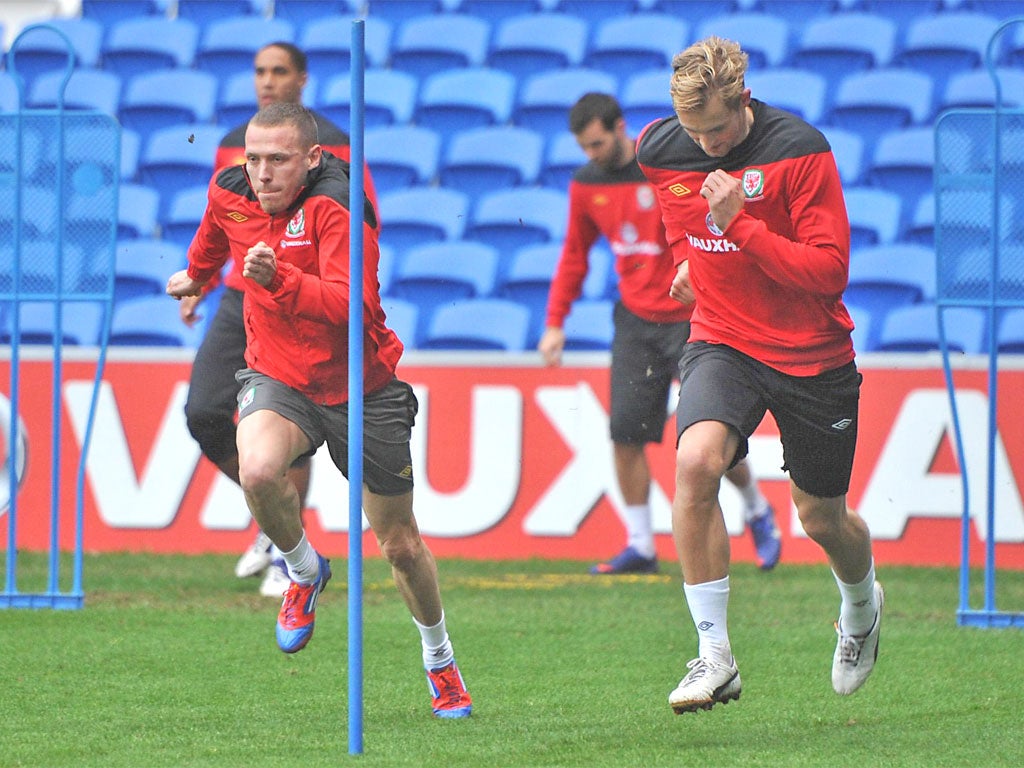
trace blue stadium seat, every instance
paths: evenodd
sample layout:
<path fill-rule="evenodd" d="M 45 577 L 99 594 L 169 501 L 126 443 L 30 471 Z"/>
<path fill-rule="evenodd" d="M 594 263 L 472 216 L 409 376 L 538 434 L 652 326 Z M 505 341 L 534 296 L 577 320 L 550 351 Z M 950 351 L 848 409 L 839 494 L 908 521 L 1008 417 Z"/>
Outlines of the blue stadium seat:
<path fill-rule="evenodd" d="M 623 87 L 620 102 L 630 135 L 636 135 L 650 122 L 674 114 L 669 89 L 671 70 L 664 68 L 639 71 L 627 78 Z"/>
<path fill-rule="evenodd" d="M 327 77 L 350 71 L 351 58 L 352 15 L 316 17 L 299 28 L 298 45 L 307 54 L 309 72 Z M 372 16 L 363 20 L 365 68 L 382 68 L 388 66 L 393 27 L 390 22 Z"/>
<path fill-rule="evenodd" d="M 934 247 L 935 207 L 935 200 L 933 191 L 922 195 L 916 204 L 915 209 L 901 239 L 906 242 Z"/>
<path fill-rule="evenodd" d="M 379 293 L 384 296 L 388 293 L 397 260 L 395 250 L 389 246 L 383 245 L 379 245 L 379 253 L 377 271 L 377 275 L 379 287 Z"/>
<path fill-rule="evenodd" d="M 135 76 L 126 84 L 118 115 L 122 125 L 138 132 L 145 145 L 154 133 L 168 126 L 185 123 L 205 124 L 211 121 L 215 113 L 218 84 L 218 79 L 209 73 L 195 70 L 172 69 L 150 72 Z"/>
<path fill-rule="evenodd" d="M 121 161 L 120 176 L 122 183 L 134 181 L 137 177 L 138 164 L 141 153 L 141 137 L 138 132 L 127 128 L 122 128 L 121 137 Z"/>
<path fill-rule="evenodd" d="M 255 17 L 260 17 L 268 5 L 268 0 L 177 0 L 177 14 L 179 18 L 189 19 L 204 28 L 211 24 L 230 17 L 251 15 Z"/>
<path fill-rule="evenodd" d="M 586 20 L 577 16 L 552 13 L 535 13 L 506 19 L 498 23 L 487 59 L 487 66 L 505 71 L 522 80 L 541 71 L 580 65 L 586 48 L 589 30 Z"/>
<path fill-rule="evenodd" d="M 456 68 L 483 67 L 488 52 L 491 30 L 490 24 L 482 19 L 457 13 L 411 17 L 398 26 L 392 40 L 391 67 L 424 78 L 439 72 Z"/>
<path fill-rule="evenodd" d="M 186 267 L 185 248 L 173 242 L 148 238 L 141 239 L 122 240 L 117 243 L 114 281 L 114 291 L 115 303 L 144 296 L 164 296 L 168 278 L 175 272 Z"/>
<path fill-rule="evenodd" d="M 408 248 L 427 242 L 442 240 L 454 241 L 463 237 L 470 208 L 469 197 L 464 193 L 439 187 L 417 187 L 410 189 L 382 194 L 379 198 L 379 209 L 382 223 L 380 242 L 395 249 L 399 260 Z"/>
<path fill-rule="evenodd" d="M 360 13 L 364 4 L 361 0 L 274 0 L 273 11 L 274 17 L 286 20 L 294 24 L 297 28 L 304 24 L 309 25 L 326 17 L 339 16 L 352 17 Z M 364 29 L 369 37 L 369 22 Z M 301 44 L 304 51 L 309 52 Z"/>
<path fill-rule="evenodd" d="M 887 245 L 893 243 L 899 236 L 902 220 L 902 201 L 899 195 L 883 189 L 863 187 L 844 187 L 844 194 L 851 232 L 851 250 L 876 245 Z"/>
<path fill-rule="evenodd" d="M 176 191 L 198 185 L 207 185 L 212 177 L 214 155 L 224 132 L 219 126 L 179 124 L 158 130 L 146 141 L 139 167 L 139 175 L 142 182 L 161 191 L 161 217 L 169 210 L 170 198 Z"/>
<path fill-rule="evenodd" d="M 13 112 L 18 110 L 19 106 L 19 102 L 18 85 L 13 76 L 8 72 L 0 71 L 0 111 L 5 112 Z"/>
<path fill-rule="evenodd" d="M 103 68 L 126 78 L 153 70 L 192 67 L 199 40 L 199 27 L 193 22 L 183 18 L 171 19 L 160 16 L 125 18 L 111 27 L 103 47 Z"/>
<path fill-rule="evenodd" d="M 53 235 L 56 224 L 60 222 L 55 191 L 49 186 L 21 185 L 22 204 L 20 221 L 22 236 L 27 239 L 46 239 Z M 16 192 L 15 185 L 0 185 L 0 242 L 12 242 L 15 223 L 15 200 Z"/>
<path fill-rule="evenodd" d="M 414 113 L 414 123 L 437 131 L 441 137 L 443 148 L 456 132 L 472 128 L 503 124 L 508 121 L 513 107 L 516 88 L 516 79 L 504 71 L 481 67 L 471 67 L 446 70 L 429 76 L 423 84 Z"/>
<path fill-rule="evenodd" d="M 61 303 L 61 345 L 94 346 L 98 344 L 102 325 L 103 307 L 97 302 L 66 301 Z M 57 322 L 57 304 L 49 301 L 30 301 L 19 304 L 19 341 L 24 344 L 47 345 L 53 344 Z M 12 333 L 13 329 L 12 318 L 7 317 L 0 332 L 0 343 L 8 345 L 13 343 Z"/>
<path fill-rule="evenodd" d="M 418 185 L 428 185 L 436 178 L 440 155 L 441 140 L 439 135 L 431 129 L 412 125 L 392 125 L 365 130 L 365 159 L 372 171 L 375 188 L 379 194 L 399 190 Z"/>
<path fill-rule="evenodd" d="M 878 139 L 874 153 L 869 162 L 866 174 L 867 183 L 899 194 L 903 201 L 902 210 L 908 220 L 921 196 L 932 189 L 935 154 L 933 131 L 930 127 L 917 127 L 885 133 Z M 909 221 L 903 221 L 904 227 Z"/>
<path fill-rule="evenodd" d="M 606 300 L 583 300 L 574 302 L 570 311 L 564 322 L 565 351 L 601 351 L 610 349 L 614 334 L 613 313 L 614 301 Z"/>
<path fill-rule="evenodd" d="M 65 110 L 96 110 L 116 117 L 118 115 L 122 88 L 122 79 L 115 74 L 101 70 L 80 68 L 73 71 L 62 92 L 61 89 L 66 76 L 64 72 L 57 71 L 42 73 L 34 79 L 29 91 L 28 106 L 35 109 L 55 109 L 61 99 Z"/>
<path fill-rule="evenodd" d="M 813 124 L 818 124 L 824 114 L 828 84 L 825 78 L 813 69 L 776 67 L 751 73 L 745 79 L 745 84 L 752 90 L 752 96 L 769 104 L 794 113 Z"/>
<path fill-rule="evenodd" d="M 560 240 L 564 235 L 568 210 L 568 196 L 566 192 L 545 188 L 532 188 L 492 191 L 477 198 L 469 223 L 466 228 L 464 236 L 469 239 L 479 240 L 495 246 L 505 256 L 509 256 L 520 247 L 534 243 L 556 241 Z"/>
<path fill-rule="evenodd" d="M 842 79 L 852 73 L 888 66 L 895 52 L 898 30 L 896 22 L 884 16 L 860 12 L 850 12 L 809 20 L 791 56 L 791 66 L 811 71 L 825 78 L 830 91 L 834 91 Z"/>
<path fill-rule="evenodd" d="M 590 0 L 553 0 L 548 10 L 577 16 L 588 20 L 591 25 L 592 29 L 608 19 L 636 12 L 639 8 L 638 0 L 604 0 L 597 2 Z"/>
<path fill-rule="evenodd" d="M 864 173 L 864 140 L 859 134 L 850 130 L 822 125 L 821 129 L 831 147 L 843 185 L 855 185 L 859 183 Z"/>
<path fill-rule="evenodd" d="M 868 309 L 843 301 L 854 323 L 854 328 L 851 336 L 856 354 L 861 354 L 874 351 L 871 333 L 874 326 L 874 319 Z"/>
<path fill-rule="evenodd" d="M 385 325 L 394 331 L 407 350 L 417 348 L 419 344 L 419 335 L 418 331 L 419 319 L 419 307 L 412 302 L 389 296 L 382 296 L 382 304 L 386 317 Z"/>
<path fill-rule="evenodd" d="M 421 345 L 422 349 L 470 349 L 474 350 L 521 351 L 526 349 L 529 320 L 529 311 L 524 307 L 512 301 L 501 299 L 467 299 L 439 307 L 431 321 Z"/>
<path fill-rule="evenodd" d="M 991 189 L 942 189 L 937 198 L 929 191 L 921 195 L 922 204 L 930 198 L 932 202 L 931 210 L 933 225 L 936 217 L 941 217 L 942 223 L 940 238 L 941 242 L 937 241 L 944 253 L 961 254 L 974 247 L 982 247 L 992 251 L 997 246 L 996 233 L 993 221 L 994 196 Z M 1001 197 L 998 226 L 999 245 L 1004 247 L 1018 240 L 1021 233 L 1016 200 L 1010 195 L 1004 192 Z"/>
<path fill-rule="evenodd" d="M 528 15 L 545 10 L 553 6 L 553 0 L 454 0 L 454 7 L 461 13 L 484 19 L 493 25 L 501 24 L 509 18 Z"/>
<path fill-rule="evenodd" d="M 155 236 L 160 204 L 160 193 L 155 189 L 146 185 L 128 183 L 120 186 L 118 201 L 118 218 L 117 235 L 118 239 L 148 238 Z"/>
<path fill-rule="evenodd" d="M 974 70 L 957 72 L 950 75 L 939 103 L 939 109 L 969 108 L 978 107 L 991 108 L 995 106 L 996 92 L 996 84 L 987 68 L 983 67 Z M 1008 67 L 998 67 L 996 72 L 1003 107 L 1024 108 L 1024 74 L 1021 70 Z"/>
<path fill-rule="evenodd" d="M 757 5 L 757 0 L 651 0 L 646 10 L 677 16 L 683 18 L 697 19 L 718 17 L 739 10 L 749 10 Z"/>
<path fill-rule="evenodd" d="M 935 94 L 943 93 L 949 76 L 955 72 L 967 71 L 984 65 L 987 45 L 1000 23 L 996 18 L 984 14 L 968 12 L 946 12 L 918 18 L 908 25 L 902 46 L 893 59 L 894 64 L 922 72 L 933 80 Z"/>
<path fill-rule="evenodd" d="M 660 68 L 667 72 L 671 70 L 672 58 L 689 44 L 690 25 L 680 17 L 654 13 L 639 13 L 608 18 L 598 23 L 593 33 L 592 40 L 583 61 L 584 66 L 613 74 L 619 80 L 623 80 L 633 73 L 645 69 Z"/>
<path fill-rule="evenodd" d="M 381 69 L 367 69 L 364 74 L 364 125 L 367 129 L 394 124 L 405 124 L 411 120 L 415 107 L 418 82 L 414 76 L 403 72 Z M 339 126 L 348 126 L 350 122 L 351 80 L 348 74 L 333 76 L 324 84 L 317 102 L 317 109 Z"/>
<path fill-rule="evenodd" d="M 545 186 L 560 190 L 565 190 L 575 171 L 588 162 L 588 158 L 580 146 L 575 135 L 567 130 L 549 139 L 539 178 L 540 182 Z"/>
<path fill-rule="evenodd" d="M 765 13 L 750 11 L 730 14 L 704 20 L 698 25 L 694 39 L 702 39 L 712 34 L 739 42 L 749 57 L 750 72 L 754 72 L 771 67 L 783 66 L 790 54 L 790 25 L 782 18 Z"/>
<path fill-rule="evenodd" d="M 819 19 L 827 17 L 843 9 L 843 3 L 836 0 L 801 0 L 797 3 L 790 0 L 756 0 L 754 7 L 759 12 L 780 18 L 786 22 L 790 29 L 791 42 L 796 42 L 809 24 Z M 847 5 L 858 2 L 860 0 L 846 0 Z"/>
<path fill-rule="evenodd" d="M 189 246 L 198 228 L 207 205 L 207 193 L 208 189 L 206 185 L 193 185 L 178 190 L 172 194 L 164 212 L 160 218 L 161 233 L 164 240 L 185 248 Z"/>
<path fill-rule="evenodd" d="M 367 16 L 380 18 L 396 25 L 400 24 L 408 19 L 429 14 L 439 14 L 447 10 L 446 0 L 368 0 L 367 7 Z"/>
<path fill-rule="evenodd" d="M 280 41 L 293 42 L 295 37 L 294 25 L 283 19 L 268 19 L 256 16 L 233 16 L 218 18 L 203 25 L 203 31 L 196 52 L 194 64 L 197 69 L 211 73 L 223 80 L 238 72 L 252 72 L 254 56 L 259 49 L 270 43 Z"/>
<path fill-rule="evenodd" d="M 933 84 L 931 78 L 921 73 L 901 68 L 889 67 L 851 74 L 841 80 L 831 109 L 826 118 L 827 124 L 860 132 L 867 146 L 873 146 L 882 134 L 893 130 L 928 124 L 932 116 L 932 98 Z"/>
<path fill-rule="evenodd" d="M 198 327 L 187 327 L 180 317 L 178 302 L 171 300 L 166 296 L 144 296 L 118 303 L 115 307 L 111 322 L 110 345 L 163 346 L 193 348 L 197 347 L 202 338 L 202 329 Z"/>
<path fill-rule="evenodd" d="M 460 131 L 453 136 L 439 168 L 439 181 L 444 186 L 461 190 L 475 197 L 493 189 L 532 185 L 537 179 L 541 165 L 544 141 L 540 134 L 532 130 L 506 125 Z"/>
<path fill-rule="evenodd" d="M 45 141 L 43 132 L 38 130 L 27 130 L 22 126 L 21 146 L 19 148 L 16 121 L 6 120 L 0 126 L 0 174 L 13 176 L 19 169 L 25 180 L 34 181 L 37 173 L 43 165 L 47 142 Z"/>
<path fill-rule="evenodd" d="M 618 80 L 607 72 L 578 67 L 571 67 L 543 72 L 531 76 L 523 85 L 511 117 L 513 123 L 521 127 L 537 130 L 548 139 L 568 130 L 568 114 L 572 105 L 585 93 L 595 91 L 616 94 L 618 90 Z"/>
<path fill-rule="evenodd" d="M 57 290 L 58 254 L 55 240 L 51 237 L 46 239 L 26 239 L 21 242 L 20 261 L 20 290 L 23 297 L 40 296 L 50 300 Z M 88 279 L 88 264 L 82 250 L 71 244 L 65 244 L 59 253 L 61 284 L 67 296 L 67 291 L 77 291 L 84 287 L 82 279 Z M 0 238 L 0 290 L 7 292 L 12 291 L 14 286 L 14 251 L 10 240 Z"/>
<path fill-rule="evenodd" d="M 493 293 L 499 265 L 499 251 L 488 245 L 468 240 L 429 243 L 408 249 L 397 265 L 390 286 L 390 295 L 413 303 L 419 308 L 418 336 L 422 338 L 436 309 L 462 299 L 487 297 Z"/>
<path fill-rule="evenodd" d="M 81 6 L 82 16 L 99 22 L 108 30 L 122 20 L 128 17 L 135 17 L 152 16 L 157 17 L 166 15 L 170 0 L 81 0 Z"/>
<path fill-rule="evenodd" d="M 919 352 L 940 350 L 939 329 L 939 311 L 935 304 L 925 303 L 893 309 L 887 314 L 878 337 L 877 350 L 889 352 Z M 952 352 L 967 354 L 979 354 L 986 351 L 986 317 L 984 311 L 973 307 L 953 307 L 942 310 L 942 319 L 948 348 Z"/>
<path fill-rule="evenodd" d="M 50 71 L 64 71 L 68 66 L 69 52 L 63 34 L 72 46 L 74 66 L 84 68 L 97 68 L 100 63 L 101 44 L 104 29 L 101 23 L 91 18 L 45 18 L 45 25 L 55 28 L 58 32 L 41 27 L 21 32 L 16 52 L 7 59 L 8 71 L 13 58 L 14 68 L 28 86 L 38 75 Z"/>
<path fill-rule="evenodd" d="M 1024 354 L 1024 308 L 1014 308 L 1006 311 L 1001 316 L 997 330 L 996 342 L 999 354 Z"/>
<path fill-rule="evenodd" d="M 249 120 L 258 110 L 258 104 L 253 79 L 252 72 L 240 72 L 231 76 L 223 83 L 216 101 L 215 112 L 216 123 L 227 126 L 239 125 Z"/>
<path fill-rule="evenodd" d="M 946 0 L 859 0 L 858 9 L 865 12 L 883 16 L 890 19 L 896 24 L 898 29 L 904 31 L 912 22 L 921 17 L 933 15 L 943 12 Z"/>

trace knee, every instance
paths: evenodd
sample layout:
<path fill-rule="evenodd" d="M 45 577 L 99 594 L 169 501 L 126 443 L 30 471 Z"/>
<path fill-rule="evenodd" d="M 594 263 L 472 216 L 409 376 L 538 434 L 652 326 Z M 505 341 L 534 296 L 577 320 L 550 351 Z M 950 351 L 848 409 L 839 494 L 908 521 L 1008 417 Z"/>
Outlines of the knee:
<path fill-rule="evenodd" d="M 836 507 L 825 500 L 811 499 L 798 504 L 797 509 L 802 528 L 809 537 L 819 544 L 826 544 L 839 536 L 844 510 Z"/>
<path fill-rule="evenodd" d="M 201 408 L 191 404 L 186 404 L 185 412 L 187 429 L 199 445 L 204 455 L 212 461 L 218 464 L 236 453 L 235 431 L 236 427 L 232 413 L 225 414 L 214 410 Z"/>
<path fill-rule="evenodd" d="M 709 450 L 700 444 L 691 446 L 681 443 L 677 450 L 676 457 L 676 483 L 695 487 L 710 483 L 715 484 L 719 482 L 728 466 L 722 457 L 713 450 Z"/>
<path fill-rule="evenodd" d="M 402 529 L 390 532 L 388 535 L 378 538 L 378 543 L 383 556 L 393 568 L 402 572 L 410 570 L 412 566 L 420 557 L 423 550 L 423 544 L 422 540 L 416 531 L 408 528 Z"/>
<path fill-rule="evenodd" d="M 273 462 L 265 460 L 258 456 L 249 456 L 239 462 L 239 483 L 247 496 L 261 497 L 278 488 L 285 476 L 283 468 Z"/>

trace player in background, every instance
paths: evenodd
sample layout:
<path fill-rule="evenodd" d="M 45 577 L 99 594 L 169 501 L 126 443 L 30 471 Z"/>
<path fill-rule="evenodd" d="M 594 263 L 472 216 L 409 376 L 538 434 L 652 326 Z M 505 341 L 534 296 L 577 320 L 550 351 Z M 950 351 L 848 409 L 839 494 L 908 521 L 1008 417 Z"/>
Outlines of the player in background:
<path fill-rule="evenodd" d="M 290 580 L 276 623 L 277 644 L 286 654 L 301 651 L 313 635 L 318 598 L 331 577 L 330 563 L 314 549 L 303 528 L 299 495 L 287 471 L 298 457 L 312 455 L 325 441 L 336 466 L 345 474 L 348 466 L 348 323 L 351 299 L 357 299 L 364 320 L 362 373 L 364 393 L 363 510 L 421 637 L 422 656 L 436 717 L 467 718 L 473 706 L 458 668 L 446 626 L 435 561 L 419 533 L 413 510 L 413 484 L 410 437 L 418 406 L 413 389 L 394 374 L 404 346 L 385 323 L 378 284 L 379 227 L 373 205 L 364 195 L 362 215 L 364 283 L 350 292 L 349 240 L 353 217 L 349 208 L 349 163 L 321 150 L 314 117 L 300 104 L 279 101 L 260 109 L 246 129 L 246 165 L 226 168 L 210 181 L 207 209 L 188 251 L 188 268 L 171 275 L 166 292 L 174 297 L 197 295 L 231 258 L 244 281 L 245 367 L 239 371 L 238 474 L 250 510 L 259 525 L 284 555 Z"/>
<path fill-rule="evenodd" d="M 648 124 L 636 143 L 639 165 L 658 193 L 668 236 L 678 269 L 671 292 L 679 301 L 695 301 L 690 338 L 680 363 L 681 387 L 677 416 L 676 490 L 673 502 L 673 533 L 682 569 L 685 596 L 698 639 L 698 655 L 668 700 L 675 713 L 697 711 L 740 697 L 741 681 L 727 630 L 730 543 L 717 497 L 722 475 L 748 452 L 748 439 L 769 410 L 778 425 L 792 497 L 805 532 L 827 554 L 841 598 L 831 676 L 836 694 L 851 694 L 863 685 L 876 663 L 884 591 L 876 580 L 870 533 L 863 519 L 846 505 L 856 443 L 861 376 L 857 369 L 851 337 L 853 324 L 841 297 L 848 281 L 850 234 L 843 193 L 834 157 L 822 133 L 798 117 L 753 99 L 744 79 L 749 59 L 736 42 L 709 36 L 676 55 L 668 83 L 674 115 Z"/>
<path fill-rule="evenodd" d="M 220 302 L 194 359 L 185 410 L 188 429 L 209 460 L 234 482 L 238 483 L 238 458 L 235 439 L 238 383 L 234 380 L 236 371 L 244 367 L 245 333 L 242 321 L 243 279 L 229 264 Z M 278 102 L 301 103 L 308 77 L 306 56 L 300 49 L 288 42 L 273 42 L 260 49 L 254 59 L 254 85 L 259 108 Z M 280 553 L 273 552 L 271 540 L 261 530 L 236 564 L 235 574 L 242 579 L 263 574 L 259 592 L 266 596 L 281 597 L 289 582 Z M 245 162 L 244 146 L 247 122 L 228 132 L 222 140 L 215 156 L 215 172 Z M 318 128 L 319 142 L 324 149 L 347 161 L 350 157 L 349 136 L 322 115 L 313 112 Z M 310 481 L 310 457 L 301 457 L 289 471 L 304 508 Z M 198 306 L 202 296 L 182 298 L 180 308 L 181 318 L 190 326 L 199 321 Z M 376 200 L 370 175 L 367 170 L 364 175 L 366 190 L 376 207 Z M 207 285 L 203 295 L 216 285 L 216 280 Z"/>
<path fill-rule="evenodd" d="M 683 305 L 668 296 L 675 270 L 655 192 L 636 162 L 633 140 L 628 136 L 620 104 L 611 94 L 587 93 L 570 110 L 569 127 L 590 161 L 574 174 L 569 186 L 569 219 L 564 244 L 550 290 L 545 329 L 537 347 L 548 366 L 560 365 L 566 340 L 563 324 L 573 302 L 579 298 L 589 267 L 589 252 L 602 235 L 613 250 L 621 300 L 615 304 L 611 368 L 611 403 L 610 428 L 617 481 L 625 503 L 622 517 L 626 532 L 626 546 L 618 555 L 591 568 L 593 574 L 653 573 L 658 570 L 650 504 L 651 472 L 644 447 L 662 440 L 667 414 L 669 390 L 689 333 L 690 305 Z M 761 493 L 746 461 L 739 463 L 726 474 L 744 497 L 746 522 L 753 536 L 761 569 L 772 569 L 779 561 L 781 540 L 772 508 Z"/>

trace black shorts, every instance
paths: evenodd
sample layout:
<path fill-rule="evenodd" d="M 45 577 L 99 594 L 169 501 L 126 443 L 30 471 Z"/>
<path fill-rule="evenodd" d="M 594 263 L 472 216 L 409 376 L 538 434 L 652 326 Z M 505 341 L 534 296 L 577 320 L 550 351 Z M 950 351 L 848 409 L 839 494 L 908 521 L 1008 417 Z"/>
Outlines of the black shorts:
<path fill-rule="evenodd" d="M 771 412 L 779 428 L 784 460 L 783 470 L 788 471 L 793 482 L 806 493 L 823 498 L 838 497 L 848 492 L 857 436 L 859 395 L 862 377 L 854 362 L 812 377 L 797 377 L 784 374 L 727 346 L 695 342 L 687 345 L 680 363 L 680 396 L 677 412 L 677 438 L 693 423 L 710 420 L 724 423 L 734 428 L 742 438 L 734 463 L 747 455 L 749 437 L 760 423 L 767 411 Z"/>
<path fill-rule="evenodd" d="M 413 480 L 410 444 L 411 432 L 418 409 L 418 402 L 410 385 L 396 378 L 380 389 L 364 395 L 363 468 L 363 481 L 372 493 L 384 496 L 397 496 L 413 491 Z M 238 397 L 240 420 L 256 410 L 271 410 L 297 425 L 307 436 L 312 446 L 310 456 L 326 441 L 334 464 L 348 477 L 348 403 L 331 406 L 317 405 L 296 389 L 246 367 L 237 373 L 237 378 L 241 388 Z"/>
<path fill-rule="evenodd" d="M 614 334 L 611 363 L 611 400 L 610 431 L 613 442 L 623 444 L 643 444 L 661 441 L 668 412 L 668 396 L 671 384 L 677 373 L 679 361 L 689 334 L 689 322 L 667 323 L 650 322 L 636 316 L 617 301 L 614 311 Z"/>

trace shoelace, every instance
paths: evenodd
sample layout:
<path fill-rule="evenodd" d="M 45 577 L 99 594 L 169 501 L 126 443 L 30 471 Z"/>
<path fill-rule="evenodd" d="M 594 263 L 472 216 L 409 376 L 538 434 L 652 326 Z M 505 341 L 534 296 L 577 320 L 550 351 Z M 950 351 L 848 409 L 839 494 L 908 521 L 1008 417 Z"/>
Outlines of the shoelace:
<path fill-rule="evenodd" d="M 297 615 L 301 609 L 303 602 L 300 598 L 299 592 L 302 588 L 300 585 L 291 581 L 284 595 L 284 600 L 285 622 L 291 622 L 295 620 Z"/>
<path fill-rule="evenodd" d="M 437 675 L 439 686 L 439 693 L 438 698 L 450 703 L 456 703 L 461 699 L 462 693 L 462 688 L 455 673 L 454 667 L 446 672 Z"/>
<path fill-rule="evenodd" d="M 703 658 L 697 658 L 687 662 L 686 666 L 691 671 L 686 675 L 687 680 L 694 681 L 701 679 L 710 671 L 710 667 Z"/>

